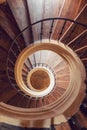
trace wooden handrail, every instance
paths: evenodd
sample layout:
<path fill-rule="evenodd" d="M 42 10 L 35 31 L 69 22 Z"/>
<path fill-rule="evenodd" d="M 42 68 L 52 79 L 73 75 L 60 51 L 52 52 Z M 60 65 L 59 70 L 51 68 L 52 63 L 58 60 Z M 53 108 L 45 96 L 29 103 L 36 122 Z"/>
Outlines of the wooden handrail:
<path fill-rule="evenodd" d="M 39 50 L 51 50 L 62 56 L 65 59 L 69 66 L 70 70 L 70 82 L 68 87 L 64 94 L 58 99 L 50 104 L 47 105 L 39 108 L 31 108 L 33 109 L 27 108 L 21 108 L 10 106 L 1 102 L 0 103 L 0 114 L 4 114 L 8 116 L 21 119 L 30 120 L 45 119 L 54 117 L 56 114 L 56 116 L 62 114 L 68 119 L 74 114 L 77 112 L 80 105 L 85 95 L 85 86 L 84 81 L 86 77 L 85 70 L 83 65 L 81 61 L 77 55 L 67 46 L 64 46 L 61 42 L 61 44 L 57 42 L 53 41 L 49 43 L 42 41 L 44 42 L 40 44 L 40 40 L 39 43 L 23 50 L 20 54 L 16 63 L 16 67 L 18 68 L 15 68 L 16 78 L 17 82 L 22 81 L 18 79 L 22 76 L 21 75 L 21 66 L 26 57 L 32 53 Z M 21 85 L 20 88 L 21 90 Z M 19 74 L 20 76 L 18 76 Z"/>

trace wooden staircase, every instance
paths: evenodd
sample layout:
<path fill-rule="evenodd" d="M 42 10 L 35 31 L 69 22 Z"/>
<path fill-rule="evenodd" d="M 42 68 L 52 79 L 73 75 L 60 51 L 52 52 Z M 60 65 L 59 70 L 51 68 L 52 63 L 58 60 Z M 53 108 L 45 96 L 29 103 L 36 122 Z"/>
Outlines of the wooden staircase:
<path fill-rule="evenodd" d="M 4 2 L 6 3 L 1 3 L 4 1 L 0 1 L 0 57 L 0 102 L 2 106 L 2 102 L 3 103 L 16 109 L 16 107 L 22 111 L 22 107 L 25 111 L 26 110 L 30 109 L 32 114 L 34 109 L 39 110 L 40 108 L 44 110 L 49 105 L 58 101 L 66 92 L 70 83 L 70 77 L 71 75 L 70 68 L 66 61 L 59 55 L 50 50 L 40 50 L 35 52 L 27 57 L 23 64 L 22 73 L 22 77 L 26 86 L 27 82 L 27 76 L 33 67 L 33 69 L 38 67 L 45 68 L 52 72 L 55 78 L 55 86 L 53 90 L 48 94 L 44 96 L 37 97 L 29 95 L 25 93 L 20 88 L 17 83 L 15 79 L 15 75 L 14 70 L 17 59 L 21 52 L 27 47 L 31 46 L 36 45 L 40 42 L 41 44 L 48 41 L 51 45 L 51 40 L 55 40 L 63 43 L 66 48 L 69 47 L 73 50 L 83 63 L 87 73 L 87 43 L 86 45 L 87 37 L 87 2 L 76 0 L 78 7 L 76 3 L 66 0 L 64 0 L 58 3 L 59 0 L 56 0 L 56 2 L 51 1 L 44 1 L 44 0 L 36 2 L 27 0 L 8 0 Z M 84 93 L 84 85 L 79 92 L 82 94 L 81 102 L 82 102 L 75 112 L 69 119 L 65 116 L 67 121 L 63 122 L 62 121 L 58 124 L 54 123 L 50 123 L 47 129 L 66 130 L 78 130 L 87 129 L 87 101 L 87 97 L 85 97 L 83 101 L 84 94 L 86 95 L 87 92 Z M 37 22 L 38 20 L 45 19 L 51 17 L 65 17 L 66 19 L 49 19 L 45 21 Z M 21 129 L 27 129 L 26 122 Z M 74 8 L 76 9 L 75 14 L 71 15 Z M 73 114 L 74 109 L 70 108 Z M 4 121 L 0 119 L 0 123 Z M 13 126 L 12 130 L 16 129 Z M 70 21 L 68 19 L 75 19 Z M 83 80 L 84 79 L 84 75 L 82 75 Z M 66 9 L 66 5 L 69 7 Z M 82 74 L 83 74 L 83 70 L 81 70 Z M 0 105 L 1 113 L 2 111 L 1 107 Z M 9 124 L 12 122 L 9 120 Z M 45 129 L 43 124 L 42 127 Z M 54 11 L 49 11 L 53 9 Z M 76 102 L 76 104 L 80 104 Z M 5 127 L 1 127 L 2 129 Z M 55 11 L 54 9 L 55 5 Z M 69 13 L 69 15 L 66 14 Z M 39 4 L 39 9 L 38 7 Z M 72 9 L 71 7 L 72 4 Z M 87 82 L 86 85 L 87 87 Z"/>

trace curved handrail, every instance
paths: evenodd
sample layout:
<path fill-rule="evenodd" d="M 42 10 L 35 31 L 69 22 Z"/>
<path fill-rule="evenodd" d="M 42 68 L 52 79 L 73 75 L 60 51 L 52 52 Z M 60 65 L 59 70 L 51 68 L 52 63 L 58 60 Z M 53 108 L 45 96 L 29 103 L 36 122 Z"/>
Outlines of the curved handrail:
<path fill-rule="evenodd" d="M 54 18 L 49 18 L 43 19 L 33 23 L 22 30 L 14 39 L 12 43 L 8 52 L 7 65 L 8 67 L 8 62 L 11 62 L 11 64 L 15 65 L 16 64 L 11 61 L 12 60 L 9 61 L 10 57 L 9 59 L 10 51 L 12 51 L 12 48 L 14 44 L 18 44 L 17 45 L 19 44 L 15 41 L 22 35 L 22 33 L 28 29 L 30 30 L 31 28 L 31 31 L 33 26 L 38 24 L 39 22 L 41 25 L 41 29 L 43 29 L 42 25 L 43 27 L 43 22 L 47 21 L 45 22 L 51 21 L 52 22 L 50 26 L 50 29 L 49 34 L 51 35 L 52 34 L 52 30 L 54 22 L 54 21 L 58 21 L 56 20 L 61 21 L 59 20 L 64 21 L 62 28 L 62 32 L 63 31 L 65 24 L 65 22 L 69 22 L 74 23 L 81 26 L 85 28 L 87 28 L 87 25 L 74 20 L 66 18 L 62 18 L 61 16 L 61 18 L 58 17 Z M 39 30 L 41 31 L 39 34 L 40 35 L 42 35 L 42 31 L 43 30 Z M 7 69 L 7 74 L 9 78 L 8 68 Z M 18 55 L 16 56 L 14 51 L 14 56 L 17 58 Z M 21 52 L 19 45 L 18 48 L 20 52 L 19 53 Z M 48 39 L 51 39 L 49 37 L 48 35 Z M 10 81 L 10 79 L 8 80 Z M 40 40 L 41 40 L 41 39 L 40 38 Z M 14 71 L 14 70 L 13 69 L 13 71 Z M 11 83 L 12 82 L 10 82 L 10 83 Z M 18 91 L 19 91 L 19 90 L 18 89 Z"/>
<path fill-rule="evenodd" d="M 30 113 L 33 119 L 37 118 L 38 120 L 40 116 L 39 117 L 38 113 L 42 115 L 41 119 L 42 117 L 43 119 L 47 118 L 49 114 L 51 118 L 52 117 L 53 117 L 55 112 L 55 116 L 56 114 L 60 114 L 62 113 L 67 117 L 71 116 L 74 112 L 76 112 L 77 107 L 81 104 L 80 103 L 84 97 L 84 92 L 85 84 L 84 86 L 85 73 L 84 68 L 80 60 L 69 47 L 61 45 L 61 47 L 59 42 L 59 46 L 65 50 L 66 53 L 67 51 L 67 55 L 63 54 L 63 57 L 68 61 L 69 65 L 70 66 L 72 71 L 73 71 L 71 75 L 72 80 L 71 81 L 71 86 L 61 98 L 53 103 L 46 106 L 44 106 L 44 111 L 43 108 L 39 108 L 36 110 L 37 109 L 32 109 L 32 113 L 35 112 L 33 113 L 35 114 L 31 114 L 31 109 L 29 109 L 27 108 L 26 110 L 22 108 L 21 107 L 21 111 L 14 107 L 10 108 L 9 106 L 5 106 L 2 104 L 0 104 L 1 110 L 3 111 L 5 110 L 12 115 L 13 113 L 13 116 L 16 112 L 17 117 L 26 118 L 30 118 Z M 43 22 L 47 21 L 51 21 L 52 22 L 50 28 L 49 34 L 51 35 L 52 34 L 52 30 L 54 22 L 54 21 L 59 20 L 64 21 L 61 31 L 62 29 L 62 32 L 66 23 L 64 22 L 68 22 L 75 23 L 77 25 L 79 25 L 85 28 L 87 28 L 87 25 L 84 24 L 70 19 L 64 18 L 46 18 L 33 23 L 29 26 L 28 26 L 21 31 L 15 38 L 12 43 L 8 52 L 8 56 L 7 63 L 8 65 L 8 61 L 10 53 L 10 52 L 14 43 L 16 43 L 17 38 L 19 38 L 22 34 L 22 33 L 28 29 L 30 30 L 31 29 L 32 31 L 32 27 L 37 24 L 40 23 L 41 23 L 41 29 L 39 33 L 41 35 L 42 35 L 43 23 Z M 75 106 L 75 111 L 71 110 L 69 114 L 67 114 L 74 104 L 78 104 L 76 105 Z M 78 72 L 78 77 L 79 78 L 75 79 L 74 73 Z M 76 92 L 75 89 L 76 85 L 77 87 Z M 24 117 L 25 114 L 28 117 Z M 82 97 L 79 96 L 82 94 Z M 49 39 L 50 39 L 49 35 L 48 38 Z M 14 54 L 15 56 L 15 51 Z M 51 112 L 53 111 L 54 113 Z M 49 113 L 48 115 L 46 114 Z M 39 37 L 41 38 L 43 37 Z M 40 40 L 42 39 L 38 39 Z M 82 87 L 83 85 L 83 89 Z M 20 51 L 20 48 L 19 49 Z M 13 62 L 12 63 L 13 65 Z M 14 64 L 15 66 L 15 63 Z"/>
<path fill-rule="evenodd" d="M 67 118 L 68 118 L 75 113 L 80 104 L 84 97 L 84 93 L 85 87 L 84 83 L 85 77 L 85 73 L 84 68 L 80 60 L 70 48 L 66 46 L 62 46 L 62 42 L 60 45 L 60 43 L 58 44 L 52 44 L 52 49 L 64 57 L 64 58 L 68 63 L 70 67 L 71 73 L 70 87 L 67 90 L 63 96 L 59 99 L 48 105 L 44 106 L 40 108 L 34 109 L 25 109 L 21 108 L 19 111 L 19 108 L 15 107 L 9 107 L 7 104 L 7 106 L 1 103 L 0 106 L 0 108 L 1 112 L 6 111 L 6 114 L 12 115 L 11 116 L 15 114 L 16 116 L 17 117 L 23 119 L 39 119 L 41 114 L 41 118 L 44 119 L 48 118 L 48 116 L 51 117 L 55 116 L 55 115 L 63 113 Z M 39 46 L 43 47 L 41 46 L 43 45 L 45 48 L 44 44 L 39 44 Z M 50 44 L 44 43 L 48 46 L 51 46 Z M 38 45 L 38 44 L 34 46 L 34 47 L 38 47 Z M 75 77 L 75 75 L 76 73 L 78 78 Z M 74 111 L 73 109 L 74 106 Z M 33 49 L 33 46 L 32 47 Z"/>
<path fill-rule="evenodd" d="M 65 20 L 68 21 L 72 23 L 75 23 L 84 27 L 87 28 L 87 25 L 76 21 L 71 19 L 66 18 L 62 18 L 61 16 L 61 18 L 57 17 L 55 18 L 49 18 L 43 19 L 33 23 L 22 30 L 14 39 L 12 43 L 15 42 L 15 41 L 25 30 L 29 28 L 29 30 L 32 26 L 41 22 L 53 20 L 63 20 L 61 21 Z"/>

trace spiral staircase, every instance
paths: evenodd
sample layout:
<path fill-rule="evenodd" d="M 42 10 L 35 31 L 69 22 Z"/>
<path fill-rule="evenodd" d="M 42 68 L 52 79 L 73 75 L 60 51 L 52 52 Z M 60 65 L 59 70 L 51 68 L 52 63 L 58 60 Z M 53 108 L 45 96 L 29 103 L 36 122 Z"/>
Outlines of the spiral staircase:
<path fill-rule="evenodd" d="M 0 0 L 0 130 L 25 130 L 32 129 L 51 130 L 87 130 L 87 87 L 86 89 L 87 81 L 87 76 L 86 78 L 87 70 L 87 2 L 84 0 L 78 0 L 74 1 L 70 0 L 55 0 L 55 2 L 51 0 L 45 1 L 46 0 L 39 1 L 31 0 Z"/>

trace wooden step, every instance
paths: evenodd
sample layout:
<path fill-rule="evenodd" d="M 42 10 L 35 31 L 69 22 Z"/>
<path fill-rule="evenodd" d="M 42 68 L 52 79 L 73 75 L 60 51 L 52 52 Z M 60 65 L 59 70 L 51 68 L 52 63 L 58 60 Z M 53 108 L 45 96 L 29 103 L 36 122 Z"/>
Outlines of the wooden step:
<path fill-rule="evenodd" d="M 0 95 L 2 95 L 3 91 L 5 91 L 5 89 L 10 87 L 10 83 L 8 82 L 6 82 L 0 81 Z M 0 97 L 1 99 L 1 96 Z"/>
<path fill-rule="evenodd" d="M 16 54 L 16 58 L 18 56 L 24 47 L 24 45 L 22 43 L 20 38 L 18 38 L 13 44 L 11 47 L 9 52 L 12 53 L 13 53 L 14 57 Z M 21 43 L 23 45 L 20 45 L 20 41 Z"/>
<path fill-rule="evenodd" d="M 42 101 L 43 105 L 44 106 L 49 104 L 49 100 L 48 100 L 47 96 L 44 96 Z"/>
<path fill-rule="evenodd" d="M 16 94 L 17 95 L 12 96 L 8 101 L 7 103 L 10 105 L 17 106 L 18 104 L 21 100 L 23 96 L 21 96 L 23 95 L 18 92 Z"/>
<path fill-rule="evenodd" d="M 48 1 L 38 1 L 38 3 L 35 3 L 37 2 L 27 0 L 28 8 L 30 14 L 31 22 L 32 23 L 45 18 L 58 17 L 58 15 L 60 15 L 62 9 L 64 4 L 63 5 L 64 1 L 64 0 L 62 2 L 57 0 L 54 2 L 52 0 Z M 42 38 L 48 38 L 50 34 L 51 29 L 50 31 L 50 29 L 52 25 L 52 21 L 48 21 L 46 22 L 40 23 L 34 26 L 33 27 L 34 41 L 37 40 L 39 40 L 41 35 L 42 35 Z M 54 10 L 54 11 L 50 11 L 50 10 Z M 39 9 L 38 7 L 39 5 Z M 54 9 L 55 6 L 55 10 Z M 55 23 L 54 24 L 55 26 Z"/>
<path fill-rule="evenodd" d="M 16 59 L 17 61 L 17 56 L 18 54 L 12 51 L 9 52 L 9 57 L 10 61 L 12 61 L 15 66 Z M 16 56 L 15 57 L 15 55 L 16 55 Z"/>
<path fill-rule="evenodd" d="M 43 53 L 40 51 L 38 51 L 33 54 L 33 55 L 35 58 L 36 64 L 41 63 L 42 63 L 41 60 L 43 57 Z M 46 59 L 45 60 L 46 62 Z M 31 64 L 32 64 L 32 63 L 31 62 Z"/>
<path fill-rule="evenodd" d="M 30 97 L 25 94 L 23 94 L 21 100 L 17 103 L 17 107 L 26 108 L 27 106 L 28 100 L 29 98 Z"/>
<path fill-rule="evenodd" d="M 10 37 L 12 40 L 14 39 L 19 32 L 18 32 L 17 28 L 16 23 L 13 23 L 13 20 L 10 20 L 9 16 L 7 15 L 8 11 L 7 13 L 3 8 L 4 7 L 0 7 L 0 17 L 1 21 L 0 19 L 0 25 L 6 32 Z M 9 14 L 11 18 L 12 19 L 14 19 L 12 15 L 10 11 L 9 10 L 10 14 Z M 7 8 L 9 9 L 8 6 Z M 15 21 L 16 20 L 14 20 L 14 21 Z"/>
<path fill-rule="evenodd" d="M 9 52 L 8 51 L 9 49 L 12 42 L 12 41 L 2 28 L 0 26 L 0 48 L 4 50 L 3 51 Z M 4 55 L 3 54 L 3 56 L 4 56 Z"/>
<path fill-rule="evenodd" d="M 30 70 L 29 66 L 25 63 L 23 65 L 23 70 L 25 70 L 27 72 L 31 71 Z"/>
<path fill-rule="evenodd" d="M 56 100 L 56 97 L 52 94 L 54 93 L 50 93 L 50 94 L 46 96 L 46 99 L 48 104 L 46 105 L 50 104 Z"/>
<path fill-rule="evenodd" d="M 81 53 L 87 50 L 87 45 L 84 46 L 80 48 L 75 50 L 76 53 L 82 52 Z"/>
<path fill-rule="evenodd" d="M 0 74 L 0 81 L 5 82 L 9 82 L 8 78 L 6 74 L 2 74 L 1 76 Z M 5 70 L 5 72 L 6 72 L 6 71 Z"/>
<path fill-rule="evenodd" d="M 14 63 L 12 63 L 9 61 L 8 60 L 8 65 L 7 69 L 10 69 L 8 70 L 14 72 Z"/>
<path fill-rule="evenodd" d="M 43 97 L 43 101 L 42 99 L 43 103 L 43 106 L 47 105 L 57 100 L 62 96 L 65 91 L 65 90 L 66 89 L 55 86 L 54 90 L 49 94 L 47 96 Z"/>
<path fill-rule="evenodd" d="M 14 40 L 16 36 L 20 33 L 20 31 L 13 16 L 7 4 L 3 6 L 1 4 L 0 7 L 0 17 L 1 21 L 0 19 L 0 25 L 7 34 L 11 39 L 12 40 Z M 16 39 L 16 43 L 19 44 L 21 49 L 22 49 L 26 46 L 23 44 L 25 44 L 23 39 L 21 35 L 20 37 Z"/>
<path fill-rule="evenodd" d="M 26 65 L 31 69 L 32 68 L 32 64 L 30 59 L 29 58 L 28 56 L 25 62 Z"/>
<path fill-rule="evenodd" d="M 83 8 L 84 3 L 83 5 L 82 5 L 82 1 L 76 0 L 78 1 L 68 1 L 66 0 L 62 2 L 62 8 L 59 10 L 61 10 L 59 14 L 60 15 L 56 17 L 65 18 L 74 19 L 78 13 L 79 9 L 80 6 L 83 6 L 80 8 Z M 54 39 L 58 39 L 58 40 L 63 36 L 61 35 L 65 35 L 64 34 L 67 30 L 71 24 L 71 22 L 68 22 L 64 23 L 66 22 L 62 20 L 58 20 L 56 23 L 56 24 L 53 30 L 52 37 Z M 75 10 L 74 13 L 73 15 L 73 10 Z M 77 4 L 78 2 L 78 6 L 77 8 Z M 72 5 L 72 9 L 71 7 Z"/>
<path fill-rule="evenodd" d="M 55 72 L 56 76 L 64 74 L 69 74 L 69 67 L 65 66 L 63 67 L 60 68 L 62 69 L 56 69 Z"/>
<path fill-rule="evenodd" d="M 25 76 L 29 73 L 28 72 L 27 70 L 23 68 L 22 71 L 22 75 L 26 75 Z"/>
<path fill-rule="evenodd" d="M 26 95 L 27 102 L 26 103 L 25 108 L 29 108 L 30 102 L 32 98 L 32 97 Z"/>
<path fill-rule="evenodd" d="M 53 89 L 52 95 L 56 98 L 54 99 L 59 99 L 61 97 L 62 93 L 63 92 L 58 91 L 61 89 L 59 88 L 58 90 L 57 85 L 54 91 Z"/>
<path fill-rule="evenodd" d="M 9 78 L 15 80 L 15 76 L 13 72 L 8 70 L 9 76 Z"/>
<path fill-rule="evenodd" d="M 78 25 L 77 25 L 73 23 L 71 25 L 64 34 L 61 38 L 60 41 L 66 44 L 67 44 L 80 34 L 82 32 L 86 29 L 85 27 Z M 84 24 L 86 24 L 87 22 L 86 16 L 87 10 L 87 3 L 82 9 L 74 20 L 78 22 L 80 22 Z"/>
<path fill-rule="evenodd" d="M 43 106 L 43 99 L 42 98 L 38 98 L 36 102 L 36 107 L 39 108 Z"/>
<path fill-rule="evenodd" d="M 31 24 L 30 21 L 30 20 L 27 10 L 26 1 L 22 0 L 17 1 L 19 0 L 12 1 L 14 0 L 7 0 L 7 2 L 10 8 L 17 23 L 19 27 L 20 31 L 21 31 L 25 28 Z M 23 32 L 23 36 L 25 41 L 26 46 L 27 46 L 33 41 L 31 33 L 31 30 L 27 29 L 27 30 Z"/>
<path fill-rule="evenodd" d="M 33 54 L 29 56 L 29 61 L 30 59 L 31 66 L 36 64 L 35 54 Z"/>
<path fill-rule="evenodd" d="M 43 57 L 45 57 L 40 60 L 42 60 L 43 63 L 43 60 L 42 59 L 45 59 L 45 63 L 48 64 L 51 68 L 55 68 L 58 64 L 59 66 L 59 63 L 64 59 L 60 58 L 62 57 L 57 54 L 51 51 L 46 51 L 48 52 L 47 54 L 45 50 L 44 52 L 43 50 Z M 42 54 L 42 53 L 41 52 L 41 54 Z"/>
<path fill-rule="evenodd" d="M 37 104 L 37 102 L 36 98 L 32 97 L 32 99 L 30 101 L 29 108 L 36 108 L 37 106 L 36 102 Z"/>
<path fill-rule="evenodd" d="M 2 46 L 0 46 L 0 64 L 4 64 L 3 65 L 6 63 L 7 57 L 7 53 L 8 55 L 7 51 L 4 51 Z M 2 57 L 2 55 L 3 55 L 3 56 Z"/>
<path fill-rule="evenodd" d="M 86 29 L 81 32 L 83 33 L 79 33 L 78 36 L 77 36 L 67 44 L 74 50 L 86 45 L 87 35 L 87 29 Z"/>
<path fill-rule="evenodd" d="M 60 67 L 61 65 L 62 67 L 62 63 L 64 66 L 64 62 L 63 59 L 57 57 L 57 59 L 55 59 L 54 64 L 53 63 L 52 68 L 56 70 L 56 68 Z"/>
<path fill-rule="evenodd" d="M 63 95 L 66 90 L 66 88 L 64 88 L 60 86 L 61 87 L 57 86 L 56 85 L 55 91 L 61 95 Z"/>
<path fill-rule="evenodd" d="M 60 70 L 62 70 L 60 69 L 66 67 L 67 63 L 63 60 L 60 60 L 57 65 L 56 64 L 54 68 L 53 68 L 55 71 Z"/>
<path fill-rule="evenodd" d="M 82 1 L 76 0 L 78 1 L 66 1 L 61 5 L 64 5 L 62 8 L 60 15 L 57 17 L 64 18 L 75 19 L 75 17 L 76 17 L 78 13 L 80 8 L 79 8 L 81 5 L 81 10 L 85 4 L 85 3 L 84 1 L 82 6 Z M 60 40 L 62 37 L 66 32 L 69 27 L 72 23 L 71 22 L 67 22 L 63 20 L 58 20 L 56 25 L 54 29 L 52 38 L 55 39 L 56 39 Z M 75 10 L 74 13 L 73 15 L 73 10 Z M 77 8 L 77 4 L 78 2 L 78 6 Z M 72 9 L 71 7 L 72 5 Z"/>
<path fill-rule="evenodd" d="M 43 63 L 48 64 L 49 63 L 48 58 L 49 60 L 49 56 L 51 52 L 48 50 L 40 50 L 42 51 L 37 51 L 35 54 L 36 63 Z"/>
<path fill-rule="evenodd" d="M 65 81 L 61 80 L 62 81 L 56 81 L 56 85 L 60 87 L 60 88 L 67 89 L 68 85 L 69 85 L 69 81 Z"/>
<path fill-rule="evenodd" d="M 28 74 L 24 69 L 22 72 L 22 77 L 23 77 L 27 78 L 27 74 Z"/>
<path fill-rule="evenodd" d="M 69 81 L 70 79 L 70 78 L 69 74 L 64 74 L 56 76 L 56 80 L 61 81 L 61 80 L 64 81 Z"/>
<path fill-rule="evenodd" d="M 79 56 L 81 59 L 86 58 L 87 58 L 87 45 L 86 45 L 82 47 L 80 47 L 80 48 L 75 50 L 75 51 Z"/>
<path fill-rule="evenodd" d="M 6 61 L 3 61 L 1 58 L 0 63 L 0 68 L 1 72 L 2 70 L 6 71 Z M 1 50 L 0 51 L 3 52 Z M 2 53 L 2 54 L 3 54 L 4 53 Z"/>
<path fill-rule="evenodd" d="M 6 87 L 2 92 L 2 93 L 1 95 L 0 93 L 2 102 L 7 103 L 7 101 L 15 95 L 16 95 L 17 92 L 12 88 L 10 87 Z"/>
<path fill-rule="evenodd" d="M 69 46 L 74 50 L 79 48 L 80 47 L 84 46 L 85 44 L 86 46 L 86 42 L 87 36 L 86 38 L 87 34 L 87 29 L 85 29 L 85 30 L 80 33 L 80 34 L 67 44 Z"/>
<path fill-rule="evenodd" d="M 87 58 L 83 58 L 81 59 L 84 65 L 87 63 Z"/>
<path fill-rule="evenodd" d="M 0 101 L 5 102 L 3 103 L 7 103 L 8 100 L 14 96 L 17 92 L 16 92 L 14 88 L 13 90 L 13 88 L 9 82 L 9 81 L 6 75 L 6 72 L 0 75 L 0 85 L 1 85 L 0 89 L 0 93 L 1 97 L 0 95 Z"/>

